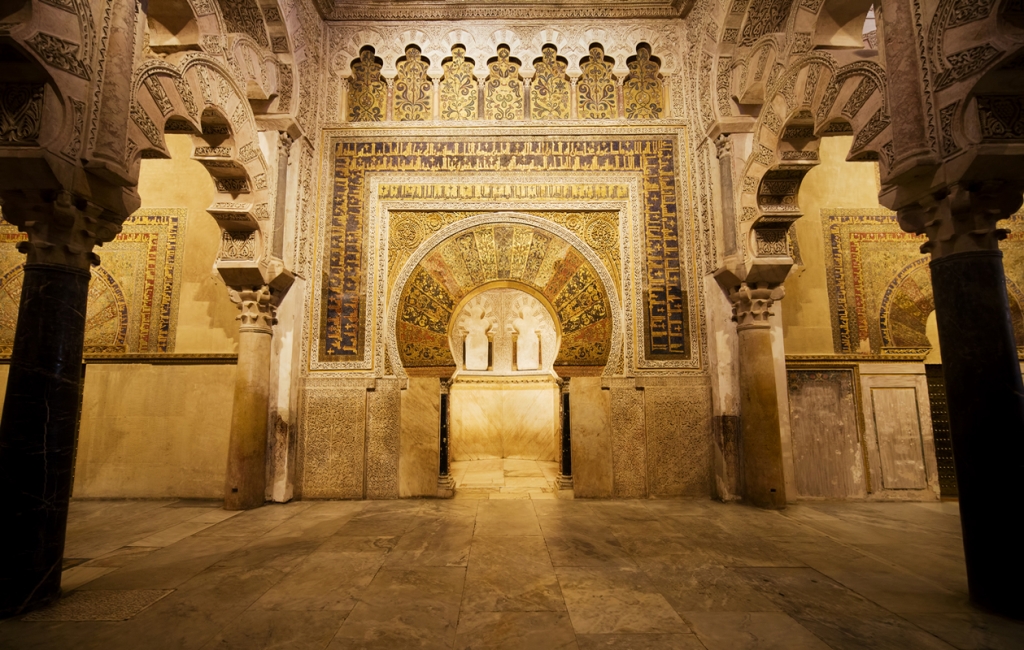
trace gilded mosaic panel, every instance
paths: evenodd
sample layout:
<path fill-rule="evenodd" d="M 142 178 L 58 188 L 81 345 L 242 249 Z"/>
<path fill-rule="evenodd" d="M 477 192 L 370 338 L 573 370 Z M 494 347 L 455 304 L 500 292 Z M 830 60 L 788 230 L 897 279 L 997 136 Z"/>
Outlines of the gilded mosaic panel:
<path fill-rule="evenodd" d="M 351 65 L 353 75 L 349 82 L 348 100 L 349 104 L 349 120 L 355 122 L 374 122 L 383 121 L 386 117 L 387 87 L 380 73 L 383 65 L 381 60 L 376 57 L 372 48 L 365 48 L 360 54 L 359 60 Z"/>
<path fill-rule="evenodd" d="M 394 85 L 394 119 L 398 121 L 426 121 L 432 119 L 432 100 L 433 84 L 427 74 L 429 63 L 422 55 L 420 49 L 415 46 L 410 46 L 406 51 L 406 56 L 397 65 L 398 72 Z"/>
<path fill-rule="evenodd" d="M 603 49 L 599 46 L 593 46 L 590 51 L 590 56 L 582 62 L 580 66 L 582 73 L 577 83 L 578 101 L 578 116 L 582 119 L 613 119 L 617 117 L 616 84 L 612 73 L 613 63 L 605 57 Z"/>
<path fill-rule="evenodd" d="M 656 119 L 660 117 L 663 111 L 664 91 L 662 80 L 659 72 L 660 64 L 652 58 L 649 48 L 642 47 L 638 49 L 636 58 L 627 62 L 630 72 L 623 85 L 624 106 L 626 117 L 630 119 Z"/>
<path fill-rule="evenodd" d="M 919 251 L 924 238 L 901 230 L 893 212 L 868 213 L 854 210 L 824 210 L 822 216 L 826 248 L 826 269 L 831 310 L 834 347 L 837 353 L 910 354 L 927 352 L 931 347 L 926 331 L 928 316 L 934 309 L 928 257 Z M 1014 329 L 1019 342 L 1024 342 L 1024 292 L 1024 234 L 1014 232 L 1002 244 Z M 1016 224 L 1024 220 L 1024 215 L 1017 215 L 1011 221 Z"/>
<path fill-rule="evenodd" d="M 619 236 L 619 213 L 611 211 L 541 211 L 531 210 L 529 213 L 565 227 L 586 242 L 597 254 L 615 283 L 618 294 L 622 298 L 621 260 Z M 444 227 L 483 212 L 478 211 L 392 211 L 388 241 L 388 274 L 390 290 L 401 267 L 417 247 Z M 525 259 L 513 258 L 514 264 L 525 263 Z"/>
<path fill-rule="evenodd" d="M 682 259 L 685 249 L 679 228 L 678 203 L 677 168 L 678 135 L 672 134 L 618 135 L 580 135 L 569 138 L 540 135 L 513 134 L 498 136 L 465 135 L 456 142 L 447 137 L 393 136 L 385 141 L 369 136 L 334 140 L 333 187 L 325 236 L 327 252 L 322 258 L 323 278 L 319 318 L 319 363 L 363 360 L 369 307 L 366 289 L 368 242 L 371 225 L 367 214 L 370 188 L 366 175 L 375 172 L 451 172 L 453 184 L 446 189 L 466 189 L 458 180 L 468 172 L 493 172 L 499 174 L 537 172 L 636 172 L 640 183 L 643 299 L 646 359 L 658 361 L 685 361 L 690 359 L 690 299 Z M 541 193 L 545 196 L 575 198 L 585 194 L 593 199 L 618 197 L 616 187 L 550 185 Z M 402 187 L 381 185 L 378 200 L 444 200 L 436 186 L 418 188 L 415 195 L 401 196 Z M 583 237 L 606 242 L 599 247 L 608 248 L 609 228 L 595 226 Z M 414 233 L 416 228 L 408 224 L 395 231 L 395 236 L 411 241 L 427 235 Z M 506 186 L 492 183 L 478 183 L 481 196 Z M 439 214 L 432 217 L 440 229 L 445 217 Z"/>
<path fill-rule="evenodd" d="M 186 209 L 142 209 L 127 219 L 115 239 L 98 249 L 102 262 L 92 270 L 86 319 L 85 353 L 107 353 L 173 352 L 180 287 L 173 279 L 180 276 L 182 254 L 181 245 L 186 223 Z M 28 238 L 14 226 L 4 223 L 0 228 L 0 352 L 9 355 L 13 344 L 23 278 L 24 255 L 16 250 L 16 244 Z"/>
<path fill-rule="evenodd" d="M 542 49 L 543 57 L 534 62 L 535 74 L 531 83 L 530 100 L 531 117 L 535 120 L 564 119 L 570 118 L 570 83 L 566 74 L 567 62 L 557 55 L 557 49 L 550 44 Z"/>
<path fill-rule="evenodd" d="M 484 110 L 486 119 L 495 120 L 521 120 L 524 116 L 524 99 L 523 82 L 519 75 L 520 62 L 510 57 L 510 50 L 506 45 L 498 48 L 496 59 L 488 64 L 489 75 L 485 83 L 484 94 Z"/>
<path fill-rule="evenodd" d="M 452 57 L 443 64 L 444 75 L 441 81 L 439 90 L 440 108 L 440 115 L 443 120 L 455 121 L 476 119 L 478 114 L 478 103 L 477 82 L 473 75 L 474 65 L 472 61 L 465 58 L 465 49 L 459 45 L 452 49 Z"/>

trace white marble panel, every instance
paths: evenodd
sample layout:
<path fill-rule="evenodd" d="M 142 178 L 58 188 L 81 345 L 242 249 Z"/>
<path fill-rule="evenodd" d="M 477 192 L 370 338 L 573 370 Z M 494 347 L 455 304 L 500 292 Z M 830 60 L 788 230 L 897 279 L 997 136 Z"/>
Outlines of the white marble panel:
<path fill-rule="evenodd" d="M 552 461 L 556 459 L 557 443 L 558 385 L 552 381 L 521 383 L 497 379 L 492 381 L 455 382 L 451 389 L 451 443 L 453 460 L 473 460 L 491 458 L 517 458 Z"/>

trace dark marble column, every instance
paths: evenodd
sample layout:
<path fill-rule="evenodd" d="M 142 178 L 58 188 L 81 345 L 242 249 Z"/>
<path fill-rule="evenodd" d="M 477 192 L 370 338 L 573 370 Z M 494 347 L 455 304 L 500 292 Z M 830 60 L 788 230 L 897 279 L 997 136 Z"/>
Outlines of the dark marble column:
<path fill-rule="evenodd" d="M 1024 508 L 1018 494 L 1024 474 L 1024 389 L 1010 314 L 1001 251 L 977 251 L 947 255 L 930 263 L 948 406 L 970 596 L 977 605 L 1011 616 L 1024 619 L 1024 553 L 1021 549 L 1019 527 L 1024 519 Z"/>
<path fill-rule="evenodd" d="M 561 424 L 560 439 L 561 443 L 560 462 L 560 470 L 557 480 L 557 488 L 566 490 L 573 489 L 572 459 L 571 418 L 570 401 L 570 378 L 565 378 L 560 383 L 560 412 Z"/>
<path fill-rule="evenodd" d="M 0 430 L 0 518 L 4 532 L 0 534 L 0 616 L 9 616 L 33 609 L 59 597 L 66 525 L 70 499 L 81 386 L 85 322 L 90 271 L 54 264 L 26 264 L 18 318 Z"/>
<path fill-rule="evenodd" d="M 1018 531 L 1024 512 L 1019 492 L 1024 470 L 1024 393 L 999 243 L 1008 232 L 997 227 L 997 222 L 1012 215 L 1021 205 L 1021 186 L 996 180 L 984 183 L 960 183 L 897 212 L 902 229 L 929 237 L 921 251 L 932 255 L 931 274 L 948 408 L 970 598 L 977 605 L 1007 616 L 1024 619 L 1024 560 Z"/>
<path fill-rule="evenodd" d="M 451 379 L 440 379 L 439 425 L 439 448 L 437 494 L 438 498 L 451 498 L 454 494 L 454 480 L 450 472 L 450 416 L 450 395 Z"/>

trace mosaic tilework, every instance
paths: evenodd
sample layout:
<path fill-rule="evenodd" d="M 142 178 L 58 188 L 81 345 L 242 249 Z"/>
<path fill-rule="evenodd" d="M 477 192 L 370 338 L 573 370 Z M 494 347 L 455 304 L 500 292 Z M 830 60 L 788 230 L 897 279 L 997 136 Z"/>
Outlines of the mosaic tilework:
<path fill-rule="evenodd" d="M 367 311 L 366 276 L 368 172 L 451 172 L 453 182 L 458 182 L 458 174 L 469 172 L 638 172 L 642 182 L 645 291 L 646 358 L 667 361 L 689 359 L 692 353 L 688 344 L 691 306 L 681 261 L 683 247 L 678 229 L 677 142 L 676 135 L 651 135 L 577 136 L 570 139 L 515 134 L 501 137 L 465 136 L 456 141 L 446 137 L 398 136 L 387 141 L 356 137 L 335 142 L 332 172 L 333 182 L 323 271 L 324 277 L 320 326 L 319 361 L 357 360 L 363 357 Z"/>
<path fill-rule="evenodd" d="M 398 335 L 399 352 L 405 367 L 454 366 L 448 343 L 448 330 L 455 308 L 476 289 L 491 283 L 514 283 L 528 287 L 547 300 L 557 316 L 562 339 L 555 365 L 606 365 L 610 351 L 612 327 L 610 306 L 596 271 L 574 247 L 551 233 L 530 226 L 488 224 L 461 232 L 441 243 L 423 259 L 403 289 L 399 310 Z"/>
<path fill-rule="evenodd" d="M 141 209 L 125 221 L 122 232 L 111 242 L 97 249 L 102 265 L 93 268 L 86 320 L 85 353 L 105 353 L 173 352 L 180 285 L 174 281 L 180 274 L 182 247 L 187 210 L 175 209 Z M 13 226 L 6 224 L 0 225 L 0 353 L 10 353 L 13 342 L 22 285 L 24 256 L 14 246 L 27 237 Z"/>
<path fill-rule="evenodd" d="M 823 210 L 822 217 L 826 248 L 826 270 L 832 321 L 834 348 L 837 353 L 909 354 L 925 352 L 931 348 L 926 332 L 928 316 L 934 309 L 928 257 L 920 253 L 923 237 L 904 232 L 898 226 L 894 213 L 851 210 Z M 1013 324 L 1019 342 L 1024 342 L 1024 319 L 1022 315 L 1024 276 L 1024 234 L 1012 233 L 1002 246 Z M 1024 224 L 1024 215 L 1018 215 L 1008 223 L 1011 230 Z"/>

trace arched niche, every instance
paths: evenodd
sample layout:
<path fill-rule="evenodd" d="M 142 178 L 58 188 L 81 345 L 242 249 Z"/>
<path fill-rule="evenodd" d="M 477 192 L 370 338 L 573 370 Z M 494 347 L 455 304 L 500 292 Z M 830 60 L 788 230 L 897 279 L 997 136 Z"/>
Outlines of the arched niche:
<path fill-rule="evenodd" d="M 544 296 L 526 285 L 513 282 L 494 282 L 483 286 L 467 295 L 454 310 L 448 336 L 450 349 L 457 369 L 456 374 L 476 374 L 502 376 L 514 376 L 528 374 L 554 374 L 553 367 L 559 350 L 560 334 L 557 314 Z"/>
<path fill-rule="evenodd" d="M 416 249 L 399 272 L 389 297 L 387 351 L 394 373 L 401 376 L 407 372 L 449 376 L 459 368 L 450 346 L 449 334 L 463 301 L 486 287 L 515 286 L 538 298 L 549 307 L 561 343 L 552 368 L 559 374 L 596 371 L 606 373 L 622 364 L 622 313 L 615 285 L 598 255 L 570 231 L 544 219 L 523 213 L 500 212 L 469 217 L 441 229 Z"/>

